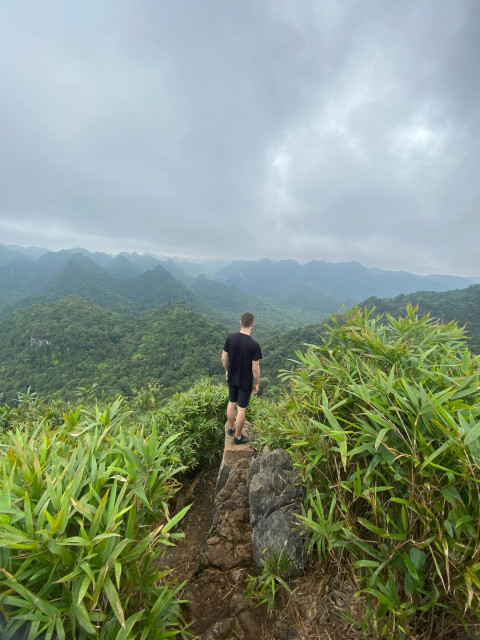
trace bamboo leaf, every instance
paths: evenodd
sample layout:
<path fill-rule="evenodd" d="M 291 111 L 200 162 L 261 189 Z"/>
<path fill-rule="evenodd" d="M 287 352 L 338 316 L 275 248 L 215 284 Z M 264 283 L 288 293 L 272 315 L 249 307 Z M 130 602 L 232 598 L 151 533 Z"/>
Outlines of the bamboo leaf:
<path fill-rule="evenodd" d="M 449 442 L 445 442 L 437 449 L 425 460 L 421 466 L 421 470 L 425 469 L 434 459 L 440 455 L 446 450 L 447 450 L 449 446 Z"/>
<path fill-rule="evenodd" d="M 185 507 L 168 521 L 162 528 L 162 533 L 166 533 L 167 532 L 177 524 L 184 516 L 191 507 L 192 505 L 190 504 Z"/>
<path fill-rule="evenodd" d="M 136 485 L 134 492 L 135 494 L 146 507 L 151 510 L 152 508 L 150 503 L 145 493 L 144 488 L 140 485 Z"/>
<path fill-rule="evenodd" d="M 123 609 L 121 605 L 119 597 L 114 585 L 111 580 L 108 574 L 105 579 L 104 586 L 105 592 L 115 615 L 122 627 L 125 627 L 125 621 Z"/>
<path fill-rule="evenodd" d="M 24 506 L 25 524 L 26 532 L 30 539 L 33 539 L 34 535 L 33 519 L 32 514 L 30 499 L 29 500 L 28 492 L 25 492 L 24 497 Z"/>
<path fill-rule="evenodd" d="M 87 591 L 89 586 L 91 583 L 91 581 L 88 575 L 85 575 L 80 586 L 77 599 L 77 604 L 81 603 Z"/>
<path fill-rule="evenodd" d="M 120 581 L 122 570 L 122 566 L 120 562 L 115 562 L 114 566 L 115 570 L 115 576 L 117 587 L 117 589 L 120 589 Z"/>
<path fill-rule="evenodd" d="M 81 627 L 90 635 L 95 636 L 96 634 L 96 630 L 92 623 L 90 619 L 86 608 L 83 602 L 79 604 L 73 601 L 70 610 L 72 618 L 76 619 Z"/>
<path fill-rule="evenodd" d="M 476 440 L 477 440 L 480 435 L 480 422 L 479 422 L 472 428 L 468 427 L 469 429 L 465 436 L 464 441 L 465 446 L 469 446 L 471 444 Z M 465 424 L 469 424 L 467 423 L 465 422 Z"/>
<path fill-rule="evenodd" d="M 391 430 L 391 426 L 387 426 L 387 427 L 382 428 L 378 434 L 375 441 L 375 450 L 377 450 L 380 444 L 383 443 L 383 440 L 386 434 Z"/>

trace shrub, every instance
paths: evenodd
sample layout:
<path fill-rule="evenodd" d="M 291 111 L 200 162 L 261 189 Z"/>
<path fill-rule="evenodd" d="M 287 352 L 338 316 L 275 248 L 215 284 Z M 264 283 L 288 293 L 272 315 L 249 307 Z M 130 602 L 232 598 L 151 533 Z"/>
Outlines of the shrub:
<path fill-rule="evenodd" d="M 164 406 L 148 415 L 147 420 L 153 420 L 164 437 L 176 433 L 180 434 L 177 446 L 177 454 L 186 468 L 191 469 L 203 464 L 211 462 L 220 456 L 224 437 L 224 425 L 226 418 L 226 407 L 228 399 L 226 387 L 203 380 L 186 392 L 176 394 L 166 402 Z"/>
<path fill-rule="evenodd" d="M 179 535 L 172 530 L 189 507 L 169 519 L 168 502 L 179 487 L 174 477 L 185 468 L 178 461 L 174 445 L 177 436 L 162 437 L 155 423 L 149 425 L 148 434 L 133 422 L 119 399 L 102 411 L 97 407 L 88 411 L 78 407 L 65 412 L 62 426 L 57 427 L 30 407 L 28 422 L 16 416 L 16 427 L 0 435 L 0 615 L 4 618 L 3 637 L 8 638 L 20 629 L 30 638 L 44 638 L 160 639 L 182 634 L 183 626 L 177 594 L 182 585 L 161 585 L 161 579 L 165 573 L 155 562 L 155 545 L 170 545 Z"/>
<path fill-rule="evenodd" d="M 463 331 L 454 323 L 442 324 L 427 317 L 418 318 L 409 306 L 406 317 L 398 320 L 388 315 L 375 317 L 372 312 L 354 308 L 341 319 L 333 315 L 326 328 L 327 337 L 323 346 L 312 346 L 304 353 L 298 353 L 297 369 L 284 375 L 291 387 L 288 395 L 270 417 L 262 416 L 256 425 L 262 439 L 272 446 L 279 444 L 290 450 L 309 490 L 302 520 L 309 534 L 309 548 L 321 557 L 340 549 L 351 557 L 363 591 L 369 602 L 364 627 L 373 625 L 381 637 L 404 637 L 415 633 L 438 606 L 461 618 L 468 612 L 478 616 L 480 592 L 480 494 L 479 490 L 480 434 L 480 392 L 479 357 L 473 357 L 466 346 Z"/>

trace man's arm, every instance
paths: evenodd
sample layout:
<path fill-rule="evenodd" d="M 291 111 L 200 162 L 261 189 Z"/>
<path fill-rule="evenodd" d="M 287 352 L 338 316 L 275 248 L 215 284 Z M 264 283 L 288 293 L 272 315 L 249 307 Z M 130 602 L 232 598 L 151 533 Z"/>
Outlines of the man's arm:
<path fill-rule="evenodd" d="M 223 366 L 224 366 L 226 375 L 226 379 L 228 380 L 228 352 L 227 352 L 224 350 L 223 349 L 221 358 Z"/>
<path fill-rule="evenodd" d="M 252 393 L 257 394 L 259 388 L 260 372 L 260 366 L 259 361 L 252 361 L 252 365 L 253 383 Z"/>

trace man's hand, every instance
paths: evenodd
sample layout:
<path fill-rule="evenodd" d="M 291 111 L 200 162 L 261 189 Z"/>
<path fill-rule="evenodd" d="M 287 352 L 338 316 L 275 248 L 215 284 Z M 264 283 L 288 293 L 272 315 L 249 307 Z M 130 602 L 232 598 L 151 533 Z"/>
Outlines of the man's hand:
<path fill-rule="evenodd" d="M 260 376 L 260 368 L 259 361 L 252 361 L 252 370 L 253 384 L 252 393 L 256 395 L 258 393 Z"/>
<path fill-rule="evenodd" d="M 225 369 L 226 380 L 228 381 L 228 351 L 227 353 L 224 349 L 222 352 L 221 360 L 223 365 Z"/>

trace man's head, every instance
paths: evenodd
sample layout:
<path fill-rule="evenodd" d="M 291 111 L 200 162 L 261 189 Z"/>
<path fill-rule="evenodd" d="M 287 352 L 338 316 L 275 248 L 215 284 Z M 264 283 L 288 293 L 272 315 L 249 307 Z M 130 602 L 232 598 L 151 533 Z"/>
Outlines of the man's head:
<path fill-rule="evenodd" d="M 241 319 L 241 326 L 245 328 L 249 328 L 253 326 L 254 322 L 254 318 L 253 314 L 249 312 L 246 312 L 242 314 Z"/>

